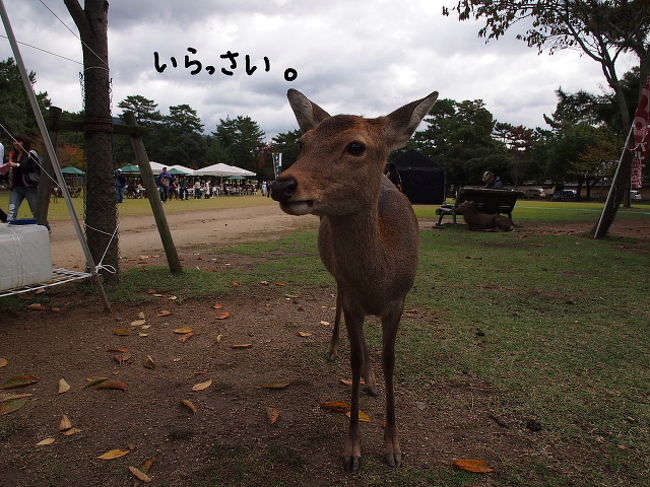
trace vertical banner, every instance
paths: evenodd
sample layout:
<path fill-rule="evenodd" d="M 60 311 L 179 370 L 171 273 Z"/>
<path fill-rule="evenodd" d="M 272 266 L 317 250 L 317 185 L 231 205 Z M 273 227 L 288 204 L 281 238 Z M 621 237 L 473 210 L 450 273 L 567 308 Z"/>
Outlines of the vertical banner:
<path fill-rule="evenodd" d="M 282 171 L 282 153 L 272 153 L 272 156 L 274 175 L 276 179 L 278 176 Z"/>
<path fill-rule="evenodd" d="M 648 130 L 650 121 L 650 75 L 645 82 L 639 104 L 633 122 L 633 138 L 630 149 L 633 153 L 631 185 L 631 189 L 641 189 L 644 181 L 644 171 L 647 160 L 650 140 L 650 131 Z"/>

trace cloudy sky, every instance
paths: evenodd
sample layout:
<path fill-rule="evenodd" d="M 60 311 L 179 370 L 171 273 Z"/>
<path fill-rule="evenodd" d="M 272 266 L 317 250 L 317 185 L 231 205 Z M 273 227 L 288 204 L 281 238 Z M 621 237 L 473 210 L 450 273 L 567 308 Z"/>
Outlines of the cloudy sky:
<path fill-rule="evenodd" d="M 207 133 L 212 132 L 220 118 L 248 115 L 258 122 L 269 138 L 280 132 L 298 128 L 286 100 L 286 89 L 297 88 L 332 114 L 344 113 L 379 116 L 436 90 L 443 99 L 483 99 L 497 120 L 531 127 L 544 126 L 543 113 L 552 114 L 556 104 L 555 90 L 560 87 L 570 92 L 582 89 L 600 94 L 606 88 L 599 64 L 571 49 L 548 56 L 514 38 L 515 31 L 498 41 L 487 44 L 476 36 L 481 24 L 442 16 L 442 6 L 452 6 L 456 0 L 192 0 L 111 0 L 109 11 L 109 46 L 113 115 L 121 113 L 117 104 L 127 96 L 139 94 L 155 101 L 164 115 L 172 105 L 187 104 L 197 111 Z M 82 56 L 76 28 L 62 0 L 4 0 L 17 40 L 72 60 L 68 60 L 22 45 L 21 52 L 28 69 L 37 72 L 36 91 L 47 91 L 54 105 L 73 112 L 83 108 L 79 78 Z M 0 36 L 0 60 L 11 56 L 9 42 Z M 201 61 L 202 71 L 192 76 L 195 64 L 185 69 L 185 56 Z M 220 57 L 229 53 L 238 53 L 236 69 L 230 69 L 231 60 Z M 292 67 L 297 74 L 296 80 L 286 81 L 284 72 Z M 630 57 L 620 64 L 621 73 L 633 66 Z M 166 69 L 161 73 L 155 68 L 154 52 Z M 258 66 L 252 74 L 246 73 L 246 55 L 251 66 Z M 172 67 L 171 56 L 177 60 L 178 67 Z"/>

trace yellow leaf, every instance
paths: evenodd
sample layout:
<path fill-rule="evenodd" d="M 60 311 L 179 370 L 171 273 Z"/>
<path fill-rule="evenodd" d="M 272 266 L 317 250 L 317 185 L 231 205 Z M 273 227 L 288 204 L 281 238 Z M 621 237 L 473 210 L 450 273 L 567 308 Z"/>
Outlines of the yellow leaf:
<path fill-rule="evenodd" d="M 0 402 L 12 401 L 12 400 L 28 398 L 33 396 L 34 395 L 30 393 L 22 394 L 13 394 L 1 393 L 0 396 Z"/>
<path fill-rule="evenodd" d="M 67 436 L 71 436 L 79 433 L 83 431 L 82 430 L 78 428 L 71 428 L 63 432 L 63 435 Z"/>
<path fill-rule="evenodd" d="M 23 407 L 27 404 L 27 400 L 23 399 L 10 399 L 8 400 L 3 400 L 3 402 L 0 402 L 0 415 L 5 415 L 17 411 Z"/>
<path fill-rule="evenodd" d="M 198 410 L 197 406 L 191 401 L 186 399 L 180 401 L 182 405 L 186 407 L 188 409 L 193 413 L 196 413 Z"/>
<path fill-rule="evenodd" d="M 84 387 L 84 388 L 91 387 L 95 386 L 103 382 L 108 380 L 108 377 L 96 377 L 94 378 L 88 378 L 86 379 L 87 383 Z"/>
<path fill-rule="evenodd" d="M 142 481 L 146 483 L 151 482 L 152 479 L 146 474 L 137 468 L 132 466 L 127 467 L 135 477 Z"/>
<path fill-rule="evenodd" d="M 145 315 L 143 311 L 139 312 L 137 316 L 140 320 L 144 320 L 145 319 Z"/>
<path fill-rule="evenodd" d="M 454 465 L 458 468 L 467 471 L 475 473 L 487 473 L 494 472 L 494 469 L 490 467 L 486 462 L 482 460 L 470 459 L 463 459 L 454 461 Z"/>
<path fill-rule="evenodd" d="M 149 355 L 148 354 L 143 363 L 143 365 L 144 367 L 150 369 L 154 369 L 156 366 L 154 359 Z"/>
<path fill-rule="evenodd" d="M 236 282 L 237 281 L 232 281 L 231 284 L 232 287 L 236 287 L 240 286 L 240 283 Z"/>
<path fill-rule="evenodd" d="M 299 330 L 298 335 L 302 337 L 307 337 L 311 336 L 311 333 L 307 332 L 304 332 L 300 331 Z"/>
<path fill-rule="evenodd" d="M 196 384 L 192 387 L 193 392 L 194 391 L 202 391 L 208 388 L 209 388 L 212 383 L 212 380 L 207 380 L 207 381 Z"/>
<path fill-rule="evenodd" d="M 361 410 L 359 412 L 359 421 L 364 422 L 372 422 L 372 417 L 367 413 Z M 351 417 L 351 411 L 347 411 L 345 416 Z"/>
<path fill-rule="evenodd" d="M 275 285 L 278 286 L 286 286 L 286 282 L 278 281 L 280 282 L 275 282 Z"/>
<path fill-rule="evenodd" d="M 178 297 L 174 295 L 172 295 L 168 297 L 168 299 L 174 301 L 178 299 Z"/>
<path fill-rule="evenodd" d="M 142 319 L 137 320 L 133 321 L 129 324 L 132 326 L 139 327 L 137 326 L 142 326 L 146 324 L 146 320 Z"/>
<path fill-rule="evenodd" d="M 7 366 L 9 362 L 6 358 L 0 357 L 0 368 Z"/>
<path fill-rule="evenodd" d="M 326 321 L 320 321 L 320 324 L 324 326 L 330 326 L 331 324 L 330 322 Z"/>
<path fill-rule="evenodd" d="M 63 431 L 71 429 L 73 426 L 71 420 L 66 416 L 68 415 L 63 415 L 59 425 L 59 431 Z"/>
<path fill-rule="evenodd" d="M 111 460 L 122 457 L 130 453 L 131 451 L 132 450 L 114 449 L 108 451 L 97 457 L 98 459 L 107 460 Z"/>
<path fill-rule="evenodd" d="M 347 412 L 351 410 L 351 405 L 345 402 L 335 401 L 328 401 L 330 402 L 325 402 L 321 404 L 322 407 L 329 410 L 337 412 Z"/>
<path fill-rule="evenodd" d="M 287 388 L 290 384 L 290 382 L 276 382 L 274 383 L 269 383 L 264 385 L 263 387 L 267 389 L 283 389 Z"/>
<path fill-rule="evenodd" d="M 17 376 L 12 378 L 11 378 L 4 382 L 0 389 L 11 389 L 31 385 L 39 381 L 38 377 L 30 376 Z"/>
<path fill-rule="evenodd" d="M 123 328 L 118 328 L 114 330 L 114 334 L 118 336 L 127 336 L 131 334 L 131 331 L 127 329 Z"/>
<path fill-rule="evenodd" d="M 51 438 L 51 437 L 42 440 L 35 445 L 38 446 L 47 446 L 53 444 L 56 440 L 55 438 Z"/>
<path fill-rule="evenodd" d="M 267 414 L 270 424 L 274 424 L 278 422 L 281 416 L 281 412 L 278 408 L 267 407 L 266 410 Z"/>
<path fill-rule="evenodd" d="M 118 390 L 127 391 L 128 389 L 127 385 L 121 382 L 112 380 L 107 380 L 99 383 L 96 388 L 99 389 L 113 389 Z"/>
<path fill-rule="evenodd" d="M 181 328 L 180 328 L 173 330 L 174 333 L 179 334 L 185 334 L 193 332 L 193 328 L 189 327 L 183 327 Z"/>

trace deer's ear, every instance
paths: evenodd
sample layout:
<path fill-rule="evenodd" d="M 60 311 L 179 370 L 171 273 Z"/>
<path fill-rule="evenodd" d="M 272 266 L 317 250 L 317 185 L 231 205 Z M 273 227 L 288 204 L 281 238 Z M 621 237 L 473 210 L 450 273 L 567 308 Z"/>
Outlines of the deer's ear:
<path fill-rule="evenodd" d="M 426 97 L 401 107 L 385 117 L 386 119 L 389 145 L 391 150 L 394 150 L 403 147 L 408 141 L 422 120 L 430 111 L 434 105 L 438 97 L 438 92 L 434 91 Z"/>
<path fill-rule="evenodd" d="M 324 120 L 330 117 L 328 113 L 316 104 L 310 101 L 304 94 L 297 90 L 293 89 L 289 89 L 287 95 L 291 107 L 295 115 L 299 125 L 302 131 L 305 132 L 315 127 Z"/>

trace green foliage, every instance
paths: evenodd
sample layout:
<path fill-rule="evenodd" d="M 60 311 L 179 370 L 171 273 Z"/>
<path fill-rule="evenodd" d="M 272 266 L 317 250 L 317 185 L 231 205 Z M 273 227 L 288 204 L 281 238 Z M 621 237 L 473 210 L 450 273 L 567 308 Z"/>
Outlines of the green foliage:
<path fill-rule="evenodd" d="M 240 167 L 252 170 L 256 170 L 256 156 L 264 146 L 264 133 L 257 122 L 253 120 L 248 116 L 238 116 L 233 119 L 229 117 L 220 120 L 213 135 L 223 148 L 230 153 L 232 159 Z"/>
<path fill-rule="evenodd" d="M 297 142 L 301 135 L 301 131 L 298 128 L 297 130 L 280 133 L 273 138 L 272 141 L 275 146 L 275 151 L 283 153 L 282 160 L 282 170 L 286 169 L 292 165 L 297 160 L 300 150 Z"/>

